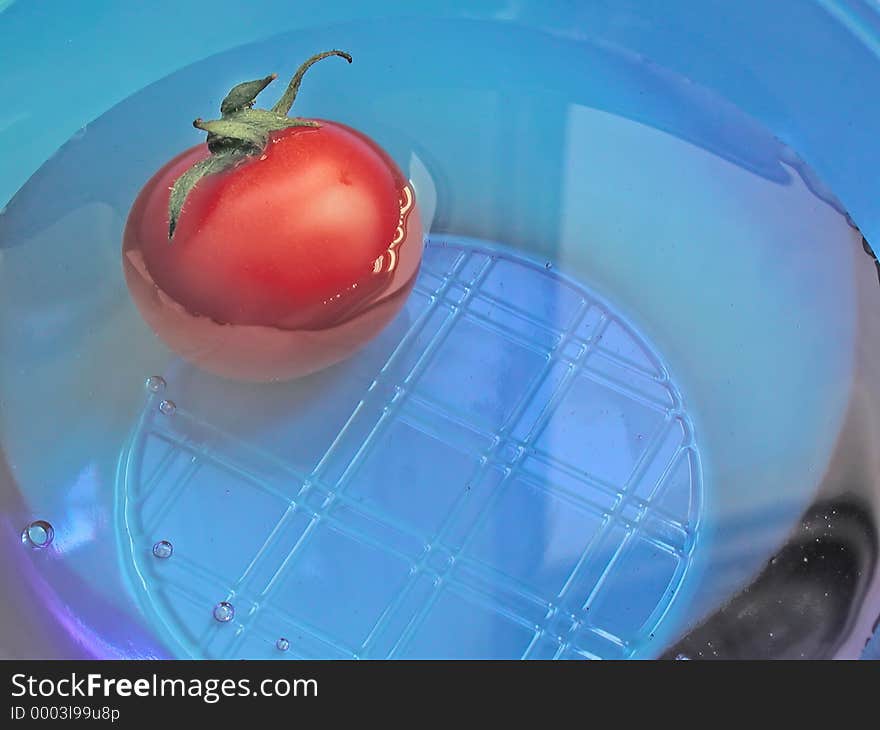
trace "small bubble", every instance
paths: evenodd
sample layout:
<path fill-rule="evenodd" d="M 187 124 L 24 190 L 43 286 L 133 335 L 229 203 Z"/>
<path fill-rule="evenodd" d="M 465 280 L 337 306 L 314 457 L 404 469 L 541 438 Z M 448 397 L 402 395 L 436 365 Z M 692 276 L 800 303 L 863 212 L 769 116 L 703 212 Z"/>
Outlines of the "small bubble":
<path fill-rule="evenodd" d="M 681 654 L 676 655 L 675 660 L 679 661 L 682 660 L 690 660 L 690 657 L 684 654 L 679 653 Z"/>
<path fill-rule="evenodd" d="M 145 386 L 148 392 L 153 393 L 163 392 L 166 387 L 166 381 L 160 376 L 153 375 L 147 378 L 145 382 Z"/>
<path fill-rule="evenodd" d="M 166 559 L 171 557 L 173 553 L 173 547 L 172 543 L 166 540 L 160 540 L 153 545 L 152 552 L 155 557 L 161 559 Z"/>
<path fill-rule="evenodd" d="M 226 601 L 222 601 L 216 605 L 213 610 L 213 616 L 216 621 L 223 623 L 231 621 L 236 613 L 233 605 Z"/>
<path fill-rule="evenodd" d="M 284 652 L 288 650 L 290 645 L 288 639 L 282 637 L 277 640 L 275 645 L 278 650 Z"/>
<path fill-rule="evenodd" d="M 23 544 L 35 549 L 42 549 L 48 547 L 52 542 L 54 538 L 54 529 L 51 524 L 43 520 L 36 520 L 27 525 L 23 530 L 21 534 L 21 540 Z"/>
<path fill-rule="evenodd" d="M 160 402 L 159 407 L 160 412 L 164 415 L 169 416 L 173 415 L 177 409 L 176 404 L 172 400 L 166 399 Z"/>
<path fill-rule="evenodd" d="M 546 261 L 548 262 L 545 262 L 545 269 L 549 269 L 548 270 L 552 268 L 552 264 L 550 261 Z"/>

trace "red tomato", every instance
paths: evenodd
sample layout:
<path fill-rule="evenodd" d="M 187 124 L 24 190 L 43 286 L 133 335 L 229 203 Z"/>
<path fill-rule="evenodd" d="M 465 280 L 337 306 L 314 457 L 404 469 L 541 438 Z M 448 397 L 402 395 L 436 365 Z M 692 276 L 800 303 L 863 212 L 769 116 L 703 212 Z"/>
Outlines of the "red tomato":
<path fill-rule="evenodd" d="M 169 241 L 171 189 L 185 172 L 213 154 L 206 143 L 185 151 L 162 167 L 142 189 L 131 210 L 124 233 L 123 258 L 128 286 L 144 319 L 173 350 L 205 369 L 224 376 L 260 381 L 292 378 L 318 370 L 351 355 L 375 335 L 398 313 L 413 285 L 422 255 L 422 230 L 412 188 L 393 160 L 370 138 L 340 123 L 315 119 L 311 125 L 269 130 L 261 147 L 245 146 L 224 169 L 202 176 L 189 191 Z"/>

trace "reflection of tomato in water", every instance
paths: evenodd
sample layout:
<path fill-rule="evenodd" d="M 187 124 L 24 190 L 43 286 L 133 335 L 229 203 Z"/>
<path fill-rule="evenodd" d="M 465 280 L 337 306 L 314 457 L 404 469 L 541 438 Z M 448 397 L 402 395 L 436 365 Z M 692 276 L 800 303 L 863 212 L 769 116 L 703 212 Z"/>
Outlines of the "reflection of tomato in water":
<path fill-rule="evenodd" d="M 337 50 L 315 56 L 301 66 L 281 100 L 270 110 L 252 109 L 254 98 L 275 76 L 235 86 L 221 104 L 221 120 L 193 123 L 208 133 L 207 143 L 183 152 L 160 169 L 141 191 L 130 213 L 124 234 L 123 255 L 126 278 L 135 303 L 148 323 L 172 349 L 203 368 L 224 376 L 253 380 L 280 380 L 311 373 L 349 356 L 380 331 L 398 313 L 414 283 L 422 252 L 422 230 L 411 186 L 391 158 L 367 136 L 336 122 L 286 117 L 305 71 L 316 61 L 329 55 L 349 56 Z"/>

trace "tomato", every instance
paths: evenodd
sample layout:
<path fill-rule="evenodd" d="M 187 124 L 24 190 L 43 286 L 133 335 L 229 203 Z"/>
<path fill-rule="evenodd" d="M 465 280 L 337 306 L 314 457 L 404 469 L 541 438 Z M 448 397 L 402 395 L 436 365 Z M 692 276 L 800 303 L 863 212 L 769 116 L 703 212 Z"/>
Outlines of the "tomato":
<path fill-rule="evenodd" d="M 124 269 L 130 292 L 144 319 L 170 348 L 197 365 L 222 376 L 261 381 L 286 379 L 305 375 L 348 357 L 373 337 L 398 313 L 414 283 L 423 250 L 422 230 L 413 189 L 393 160 L 369 137 L 338 122 L 285 117 L 306 68 L 322 57 L 345 54 L 334 51 L 311 58 L 301 67 L 281 101 L 271 111 L 252 109 L 253 99 L 275 76 L 239 85 L 223 100 L 221 121 L 193 123 L 208 132 L 208 142 L 186 150 L 163 166 L 144 186 L 130 211 L 123 239 Z"/>

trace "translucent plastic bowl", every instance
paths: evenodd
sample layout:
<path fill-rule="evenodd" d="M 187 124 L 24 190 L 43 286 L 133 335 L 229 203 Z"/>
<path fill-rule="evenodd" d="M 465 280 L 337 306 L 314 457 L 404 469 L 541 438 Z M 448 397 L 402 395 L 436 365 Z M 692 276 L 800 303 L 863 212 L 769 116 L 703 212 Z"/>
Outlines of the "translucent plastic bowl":
<path fill-rule="evenodd" d="M 7 60 L 0 74 L 0 201 L 10 201 L 0 221 L 0 282 L 5 289 L 0 326 L 0 521 L 3 543 L 0 654 L 27 657 L 279 656 L 275 636 L 291 642 L 285 656 L 774 657 L 877 656 L 876 641 L 865 649 L 880 610 L 876 525 L 880 511 L 880 291 L 868 241 L 880 241 L 879 144 L 880 12 L 869 0 L 787 0 L 730 4 L 632 0 L 583 3 L 323 3 L 302 10 L 283 2 L 219 3 L 207 28 L 202 8 L 158 1 L 146 9 L 105 2 L 50 7 L 14 2 L 0 2 L 0 44 Z M 436 217 L 422 279 L 407 311 L 361 358 L 281 391 L 252 389 L 203 378 L 146 338 L 119 277 L 95 281 L 95 272 L 116 271 L 118 229 L 132 191 L 99 173 L 116 159 L 146 175 L 176 143 L 138 117 L 171 73 L 180 89 L 193 90 L 212 67 L 234 83 L 229 49 L 243 68 L 258 58 L 288 63 L 274 37 L 326 44 L 380 27 L 399 29 L 400 59 L 415 58 L 419 24 L 489 23 L 499 48 L 538 33 L 554 51 L 589 46 L 650 70 L 654 91 L 674 75 L 694 84 L 677 98 L 710 110 L 685 132 L 670 122 L 669 133 L 712 151 L 711 140 L 736 138 L 743 158 L 809 166 L 804 184 L 859 226 L 837 253 L 817 214 L 779 224 L 773 249 L 724 247 L 732 232 L 677 207 L 678 228 L 633 224 L 621 235 L 631 246 L 600 252 L 591 247 L 577 197 L 607 192 L 607 208 L 646 177 L 603 169 L 602 185 L 564 183 L 556 193 L 517 184 L 496 162 L 543 171 L 550 160 L 513 145 L 501 157 L 481 156 L 480 140 L 524 133 L 502 115 L 475 117 L 477 145 L 464 151 L 430 124 L 446 112 L 389 98 L 381 109 L 359 100 L 359 121 L 388 142 Z M 574 160 L 604 128 L 587 104 L 572 117 L 557 146 Z M 771 133 L 727 134 L 710 112 L 726 104 Z M 466 79 L 470 30 L 446 49 L 450 73 Z M 152 553 L 156 523 L 174 532 L 175 553 L 168 561 Z M 563 395 L 541 391 L 555 365 L 573 374 Z M 538 430 L 516 431 L 535 403 L 554 412 Z M 604 111 L 637 124 L 641 110 L 638 95 Z M 226 635 L 211 607 L 232 596 L 237 612 Z M 501 315 L 478 308 L 488 300 L 509 318 L 488 333 L 467 328 Z M 501 57 L 494 74 L 527 73 L 529 59 Z M 640 147 L 656 166 L 702 163 Z M 315 92 L 315 105 L 344 116 L 346 100 Z M 583 68 L 569 68 L 610 87 L 617 77 L 597 75 L 586 50 Z M 581 457 L 604 451 L 603 471 L 588 478 Z M 639 458 L 628 464 L 618 441 L 637 433 Z M 247 593 L 265 564 L 275 566 L 266 590 Z M 646 221 L 664 212 L 662 200 L 645 196 Z M 162 374 L 168 389 L 143 390 L 144 377 Z M 679 242 L 677 234 L 700 229 L 707 238 Z M 548 226 L 548 207 L 560 206 L 559 227 Z M 498 205 L 495 217 L 480 214 L 484 200 Z M 519 382 L 537 384 L 520 404 Z M 430 324 L 447 305 L 451 319 Z M 176 110 L 155 111 L 162 125 Z M 217 98 L 211 87 L 197 104 Z"/>

